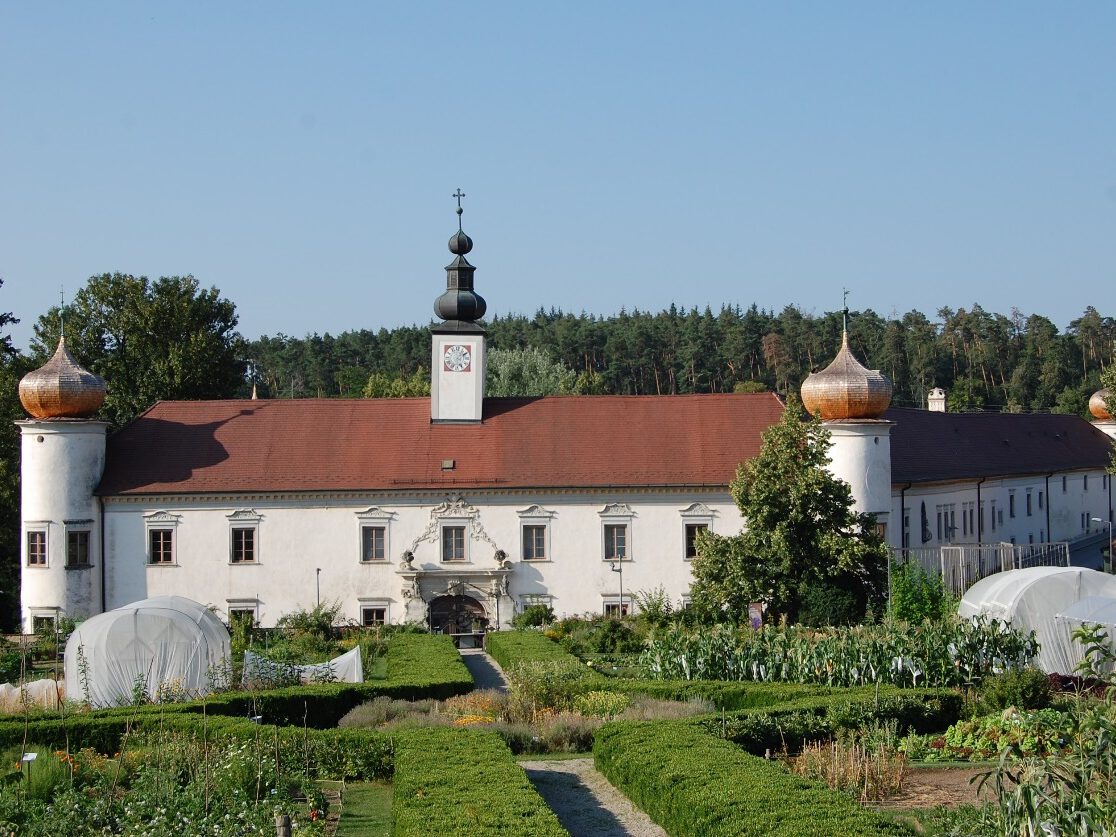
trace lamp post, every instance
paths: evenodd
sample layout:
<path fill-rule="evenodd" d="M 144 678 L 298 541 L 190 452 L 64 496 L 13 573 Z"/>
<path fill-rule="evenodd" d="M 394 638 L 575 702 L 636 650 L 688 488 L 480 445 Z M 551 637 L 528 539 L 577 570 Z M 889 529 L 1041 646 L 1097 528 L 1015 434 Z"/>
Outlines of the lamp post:
<path fill-rule="evenodd" d="M 622 559 L 618 560 L 610 560 L 609 562 L 611 571 L 619 574 L 619 616 L 622 621 L 624 614 L 623 607 L 624 603 L 623 586 L 623 570 Z"/>
<path fill-rule="evenodd" d="M 320 578 L 321 568 L 316 568 L 316 606 L 320 606 Z"/>
<path fill-rule="evenodd" d="M 1111 520 L 1106 521 L 1095 517 L 1091 517 L 1090 521 L 1101 523 L 1107 525 L 1108 533 L 1108 549 L 1106 558 L 1107 568 L 1109 572 L 1113 572 L 1112 551 L 1113 529 L 1113 524 Z"/>

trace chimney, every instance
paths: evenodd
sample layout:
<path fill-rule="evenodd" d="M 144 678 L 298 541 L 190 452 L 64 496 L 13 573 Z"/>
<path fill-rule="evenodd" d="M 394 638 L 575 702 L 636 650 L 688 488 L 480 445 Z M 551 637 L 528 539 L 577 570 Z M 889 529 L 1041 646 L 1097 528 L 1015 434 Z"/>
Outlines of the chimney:
<path fill-rule="evenodd" d="M 946 394 L 944 390 L 938 387 L 934 387 L 928 394 L 928 410 L 932 412 L 946 412 Z"/>

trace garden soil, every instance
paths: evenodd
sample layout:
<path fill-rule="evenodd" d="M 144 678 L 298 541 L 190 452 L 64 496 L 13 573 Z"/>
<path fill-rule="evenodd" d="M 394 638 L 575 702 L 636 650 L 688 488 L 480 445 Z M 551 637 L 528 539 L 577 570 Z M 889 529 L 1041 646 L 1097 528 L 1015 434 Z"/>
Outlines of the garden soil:
<path fill-rule="evenodd" d="M 971 779 L 987 771 L 989 767 L 973 768 L 964 767 L 950 768 L 920 768 L 909 769 L 904 776 L 902 791 L 874 807 L 884 810 L 924 808 L 939 806 L 954 807 L 965 804 L 974 805 L 993 798 L 992 783 L 988 783 L 977 796 L 978 779 L 970 783 Z"/>
<path fill-rule="evenodd" d="M 534 786 L 572 837 L 667 837 L 667 833 L 636 807 L 595 769 L 591 757 L 558 761 L 520 761 Z"/>

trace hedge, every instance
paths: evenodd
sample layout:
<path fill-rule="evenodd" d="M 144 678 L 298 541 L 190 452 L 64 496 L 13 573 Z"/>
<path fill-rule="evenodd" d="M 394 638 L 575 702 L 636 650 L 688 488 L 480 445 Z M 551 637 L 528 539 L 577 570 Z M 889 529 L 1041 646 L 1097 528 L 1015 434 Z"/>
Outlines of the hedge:
<path fill-rule="evenodd" d="M 909 835 L 911 831 L 886 817 L 863 808 L 852 799 L 817 782 L 790 774 L 781 764 L 744 753 L 730 742 L 719 739 L 686 722 L 614 722 L 599 729 L 594 740 L 594 760 L 598 770 L 673 837 L 746 837 L 753 834 L 768 837 L 858 837 L 876 835 Z"/>
<path fill-rule="evenodd" d="M 531 785 L 524 770 L 518 766 L 510 750 L 496 734 L 439 727 L 399 733 L 395 740 L 395 768 L 392 805 L 393 837 L 428 837 L 432 834 L 452 834 L 456 837 L 488 837 L 492 835 L 522 835 L 526 837 L 569 837 L 555 815 Z"/>
<path fill-rule="evenodd" d="M 580 662 L 576 656 L 571 654 L 539 631 L 526 630 L 500 631 L 489 634 L 485 641 L 485 649 L 501 667 L 507 669 L 517 663 L 542 660 L 549 661 L 569 661 Z"/>
<path fill-rule="evenodd" d="M 767 708 L 804 698 L 841 692 L 827 687 L 801 684 L 766 683 L 692 680 L 669 680 L 657 681 L 626 679 L 611 679 L 598 687 L 603 690 L 635 695 L 643 695 L 662 700 L 685 701 L 697 698 L 711 702 L 718 710 L 734 710 L 756 708 Z"/>
<path fill-rule="evenodd" d="M 863 726 L 894 721 L 899 735 L 915 732 L 922 734 L 944 730 L 957 721 L 962 710 L 962 698 L 959 692 L 947 689 L 910 689 L 865 687 L 854 689 L 838 689 L 829 694 L 802 698 L 763 709 L 747 709 L 724 713 L 719 716 L 704 716 L 691 722 L 706 732 L 725 738 L 752 754 L 761 755 L 767 751 L 798 750 L 803 742 L 829 738 L 839 729 L 855 729 Z"/>

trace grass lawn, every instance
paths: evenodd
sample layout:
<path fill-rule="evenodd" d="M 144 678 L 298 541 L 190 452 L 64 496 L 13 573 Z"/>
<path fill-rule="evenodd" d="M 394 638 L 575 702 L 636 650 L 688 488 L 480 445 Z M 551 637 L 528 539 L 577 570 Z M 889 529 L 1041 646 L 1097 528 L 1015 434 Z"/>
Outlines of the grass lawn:
<path fill-rule="evenodd" d="M 346 784 L 342 811 L 335 837 L 391 837 L 391 814 L 392 788 L 390 784 L 379 782 L 354 782 Z"/>

